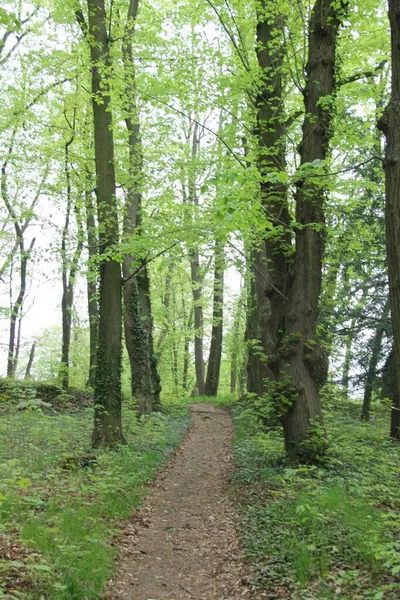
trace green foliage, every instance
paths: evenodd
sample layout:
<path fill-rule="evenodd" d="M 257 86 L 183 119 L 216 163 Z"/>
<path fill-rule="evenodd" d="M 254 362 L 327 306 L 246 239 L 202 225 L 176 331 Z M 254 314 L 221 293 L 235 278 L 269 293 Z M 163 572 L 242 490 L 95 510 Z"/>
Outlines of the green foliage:
<path fill-rule="evenodd" d="M 376 408 L 372 425 L 367 426 L 358 421 L 360 407 L 358 403 L 342 401 L 331 393 L 326 426 L 332 445 L 323 464 L 291 466 L 284 457 L 282 438 L 276 430 L 264 433 L 252 411 L 237 407 L 235 411 L 236 435 L 234 453 L 236 468 L 233 478 L 232 492 L 239 509 L 241 533 L 245 551 L 251 570 L 251 582 L 255 591 L 268 590 L 266 598 L 289 597 L 293 600 L 340 598 L 344 600 L 381 598 L 396 600 L 400 592 L 398 541 L 400 532 L 398 483 L 400 472 L 400 447 L 387 440 L 387 407 Z M 314 425 L 318 439 L 323 434 L 318 423 Z"/>
<path fill-rule="evenodd" d="M 189 423 L 187 412 L 182 410 L 149 416 L 138 421 L 135 411 L 126 410 L 124 415 L 125 431 L 130 445 L 114 452 L 88 452 L 93 411 L 87 410 L 77 415 L 63 414 L 54 416 L 29 412 L 4 414 L 0 421 L 0 530 L 4 539 L 8 537 L 23 549 L 19 561 L 0 562 L 2 575 L 0 588 L 5 598 L 18 598 L 18 581 L 24 581 L 24 599 L 37 600 L 44 597 L 50 600 L 94 599 L 102 597 L 103 586 L 112 573 L 115 549 L 111 542 L 118 523 L 132 512 L 146 491 L 145 484 L 181 440 Z"/>

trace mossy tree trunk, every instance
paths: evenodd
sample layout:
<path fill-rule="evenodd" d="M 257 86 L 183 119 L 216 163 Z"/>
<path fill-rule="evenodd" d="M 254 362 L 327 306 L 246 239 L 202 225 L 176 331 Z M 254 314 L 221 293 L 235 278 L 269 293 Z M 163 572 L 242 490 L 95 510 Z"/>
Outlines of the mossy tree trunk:
<path fill-rule="evenodd" d="M 289 229 L 289 214 L 286 187 L 280 183 L 279 174 L 284 172 L 286 163 L 283 118 L 283 77 L 282 68 L 284 57 L 282 34 L 283 21 L 281 16 L 264 0 L 258 5 L 257 18 L 257 56 L 260 73 L 255 107 L 257 120 L 255 133 L 258 141 L 258 168 L 262 178 L 260 193 L 264 214 L 268 223 L 263 240 L 259 246 L 251 250 L 250 257 L 251 278 L 249 285 L 246 336 L 248 346 L 247 390 L 260 396 L 266 393 L 268 382 L 279 378 L 279 363 L 275 360 L 277 347 L 279 343 L 278 332 L 282 318 L 287 290 L 290 264 L 287 258 L 291 240 Z"/>
<path fill-rule="evenodd" d="M 137 264 L 132 254 L 126 253 L 123 263 L 125 305 L 124 309 L 125 339 L 130 362 L 132 390 L 140 414 L 147 414 L 160 407 L 160 394 L 161 388 L 153 346 L 153 325 L 151 309 L 149 271 L 144 265 L 134 275 Z M 141 233 L 141 223 L 143 171 L 143 160 L 140 127 L 136 96 L 135 71 L 132 50 L 135 23 L 139 6 L 139 0 L 130 0 L 122 50 L 125 76 L 125 121 L 128 132 L 129 152 L 129 180 L 127 191 L 124 220 L 124 235 L 127 243 Z"/>
<path fill-rule="evenodd" d="M 324 180 L 319 181 L 314 177 L 299 177 L 296 187 L 296 250 L 294 264 L 294 277 L 285 313 L 285 336 L 293 342 L 288 355 L 284 357 L 283 376 L 288 376 L 293 396 L 291 406 L 282 419 L 283 423 L 286 451 L 296 460 L 314 460 L 324 448 L 323 434 L 319 428 L 322 418 L 319 396 L 319 387 L 325 380 L 328 364 L 325 356 L 316 339 L 316 327 L 321 283 L 325 230 L 324 205 Z M 334 109 L 336 50 L 339 28 L 345 13 L 346 3 L 327 0 L 317 0 L 313 8 L 309 24 L 308 57 L 306 68 L 306 83 L 303 91 L 305 114 L 303 125 L 303 134 L 300 148 L 301 166 L 317 160 L 323 161 L 327 158 L 332 131 L 331 123 Z M 315 440 L 309 439 L 314 429 Z"/>
<path fill-rule="evenodd" d="M 87 30 L 81 13 L 77 13 L 78 20 L 87 36 L 90 49 L 92 68 L 92 101 L 93 105 L 97 211 L 98 216 L 100 263 L 99 316 L 97 364 L 95 383 L 95 398 L 94 427 L 92 439 L 94 446 L 113 447 L 125 441 L 122 432 L 121 406 L 122 402 L 121 383 L 122 317 L 122 300 L 121 267 L 120 262 L 112 257 L 119 243 L 119 228 L 115 178 L 113 133 L 110 92 L 109 87 L 110 61 L 106 11 L 104 0 L 88 0 L 88 26 Z"/>

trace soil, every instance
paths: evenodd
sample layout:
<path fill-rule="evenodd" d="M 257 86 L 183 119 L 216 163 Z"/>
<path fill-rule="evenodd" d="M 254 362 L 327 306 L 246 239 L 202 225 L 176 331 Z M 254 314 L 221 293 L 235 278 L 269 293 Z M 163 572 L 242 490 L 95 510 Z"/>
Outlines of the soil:
<path fill-rule="evenodd" d="M 191 405 L 192 417 L 192 428 L 182 446 L 156 480 L 153 491 L 146 499 L 143 505 L 133 516 L 122 536 L 119 557 L 119 568 L 117 576 L 109 585 L 110 594 L 107 598 L 130 600 L 240 600 L 249 598 L 246 577 L 246 570 L 243 564 L 238 539 L 235 531 L 233 510 L 227 494 L 227 488 L 232 467 L 231 449 L 232 427 L 229 413 L 206 404 Z"/>

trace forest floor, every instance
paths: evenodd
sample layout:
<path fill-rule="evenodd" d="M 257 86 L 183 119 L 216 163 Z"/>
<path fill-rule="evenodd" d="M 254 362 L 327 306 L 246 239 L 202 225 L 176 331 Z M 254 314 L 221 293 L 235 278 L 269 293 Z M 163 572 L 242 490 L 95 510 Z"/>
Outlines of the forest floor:
<path fill-rule="evenodd" d="M 153 491 L 134 515 L 121 536 L 118 573 L 109 586 L 111 598 L 120 598 L 134 600 L 237 600 L 248 597 L 246 573 L 234 524 L 233 510 L 227 493 L 232 465 L 231 449 L 232 443 L 232 422 L 228 413 L 209 404 L 191 405 L 192 419 L 192 428 L 183 444 L 172 459 L 155 480 Z"/>

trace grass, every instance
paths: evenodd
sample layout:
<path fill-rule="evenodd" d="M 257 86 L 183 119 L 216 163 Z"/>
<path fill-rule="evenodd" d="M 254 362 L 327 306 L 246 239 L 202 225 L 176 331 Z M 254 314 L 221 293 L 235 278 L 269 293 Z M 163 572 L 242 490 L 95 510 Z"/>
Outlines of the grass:
<path fill-rule="evenodd" d="M 251 568 L 251 585 L 256 599 L 281 598 L 319 600 L 336 598 L 342 600 L 394 600 L 400 597 L 400 513 L 399 479 L 400 475 L 400 445 L 388 439 L 389 414 L 387 409 L 378 409 L 371 424 L 360 423 L 358 416 L 359 407 L 353 403 L 331 405 L 325 413 L 331 448 L 326 463 L 320 467 L 301 465 L 295 469 L 285 462 L 281 432 L 263 432 L 252 412 L 244 407 L 234 409 L 236 428 L 234 455 L 236 467 L 232 485 L 233 497 L 239 508 L 242 539 L 245 553 Z"/>
<path fill-rule="evenodd" d="M 0 421 L 0 598 L 32 600 L 80 600 L 101 598 L 105 583 L 113 572 L 115 555 L 113 539 L 119 525 L 135 508 L 146 491 L 146 483 L 181 441 L 190 422 L 187 410 L 170 410 L 165 414 L 155 414 L 138 422 L 134 411 L 124 410 L 124 429 L 130 445 L 115 452 L 88 452 L 93 412 L 89 409 L 76 414 L 60 414 L 46 415 L 39 411 L 13 412 L 2 414 Z"/>

